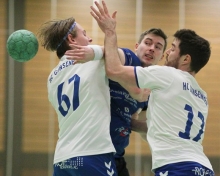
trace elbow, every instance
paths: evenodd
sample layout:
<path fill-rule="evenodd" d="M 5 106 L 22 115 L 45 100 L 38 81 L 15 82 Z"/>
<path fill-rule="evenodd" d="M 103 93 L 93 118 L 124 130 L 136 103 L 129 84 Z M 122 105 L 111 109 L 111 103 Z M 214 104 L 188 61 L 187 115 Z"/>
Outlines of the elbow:
<path fill-rule="evenodd" d="M 141 89 L 137 87 L 131 87 L 133 88 L 129 90 L 129 95 L 130 93 L 131 97 L 140 102 L 144 101 L 143 100 L 141 92 Z"/>
<path fill-rule="evenodd" d="M 116 81 L 117 77 L 118 77 L 118 73 L 120 72 L 113 70 L 115 69 L 107 68 L 106 66 L 106 74 L 109 79 Z"/>
<path fill-rule="evenodd" d="M 106 67 L 106 74 L 109 79 L 113 74 L 114 76 L 114 71 Z"/>
<path fill-rule="evenodd" d="M 132 92 L 134 96 L 135 95 L 141 95 L 142 91 L 140 88 L 136 87 L 134 87 Z"/>

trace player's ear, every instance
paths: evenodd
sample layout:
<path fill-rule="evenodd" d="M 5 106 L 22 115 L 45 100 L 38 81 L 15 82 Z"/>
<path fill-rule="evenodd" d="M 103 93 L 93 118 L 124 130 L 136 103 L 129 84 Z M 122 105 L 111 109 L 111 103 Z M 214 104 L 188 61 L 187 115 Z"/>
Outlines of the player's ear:
<path fill-rule="evenodd" d="M 67 38 L 69 43 L 71 44 L 76 43 L 76 42 L 72 35 L 70 34 L 68 34 Z"/>
<path fill-rule="evenodd" d="M 179 63 L 182 65 L 190 65 L 191 60 L 191 56 L 188 54 L 184 54 L 186 55 L 182 55 L 179 60 Z"/>
<path fill-rule="evenodd" d="M 137 42 L 135 45 L 135 51 L 136 51 L 139 45 Z"/>
<path fill-rule="evenodd" d="M 188 64 L 191 62 L 191 56 L 188 54 L 187 53 L 184 57 L 184 60 L 183 61 Z"/>

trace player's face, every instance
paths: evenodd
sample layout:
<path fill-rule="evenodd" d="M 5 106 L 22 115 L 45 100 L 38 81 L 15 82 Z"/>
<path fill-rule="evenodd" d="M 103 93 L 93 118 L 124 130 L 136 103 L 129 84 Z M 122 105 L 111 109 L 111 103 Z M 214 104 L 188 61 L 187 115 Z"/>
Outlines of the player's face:
<path fill-rule="evenodd" d="M 153 34 L 147 34 L 143 39 L 140 44 L 136 44 L 135 49 L 136 50 L 136 54 L 140 60 L 142 64 L 143 67 L 147 67 L 148 66 L 157 64 L 163 57 L 163 51 L 165 44 L 165 42 L 163 38 L 159 36 L 157 36 Z"/>
<path fill-rule="evenodd" d="M 74 39 L 77 44 L 82 46 L 86 46 L 90 44 L 92 42 L 92 38 L 90 38 L 90 37 L 86 35 L 86 32 L 82 26 L 81 26 L 77 23 L 76 27 L 77 29 L 76 28 L 77 35 Z"/>
<path fill-rule="evenodd" d="M 179 66 L 179 61 L 181 57 L 180 56 L 180 51 L 179 47 L 180 41 L 178 39 L 174 39 L 174 41 L 172 43 L 171 49 L 170 47 L 166 52 L 166 56 L 165 65 L 167 66 L 171 66 L 175 68 L 178 68 Z"/>

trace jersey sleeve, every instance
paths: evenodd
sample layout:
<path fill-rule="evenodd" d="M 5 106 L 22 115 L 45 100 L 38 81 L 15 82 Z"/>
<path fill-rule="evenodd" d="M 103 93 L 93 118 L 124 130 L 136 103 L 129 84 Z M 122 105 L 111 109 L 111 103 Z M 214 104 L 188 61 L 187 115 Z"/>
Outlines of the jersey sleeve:
<path fill-rule="evenodd" d="M 129 49 L 125 48 L 119 48 L 124 52 L 125 58 L 125 64 L 123 65 L 128 66 L 141 66 L 141 64 L 140 60 L 136 55 L 134 52 Z"/>
<path fill-rule="evenodd" d="M 136 82 L 138 87 L 141 88 L 147 88 L 152 90 L 159 89 L 164 89 L 168 88 L 171 84 L 174 78 L 172 77 L 171 76 L 172 72 L 174 68 L 170 67 L 162 66 L 151 66 L 143 68 L 141 67 L 136 67 L 134 71 L 135 71 Z"/>

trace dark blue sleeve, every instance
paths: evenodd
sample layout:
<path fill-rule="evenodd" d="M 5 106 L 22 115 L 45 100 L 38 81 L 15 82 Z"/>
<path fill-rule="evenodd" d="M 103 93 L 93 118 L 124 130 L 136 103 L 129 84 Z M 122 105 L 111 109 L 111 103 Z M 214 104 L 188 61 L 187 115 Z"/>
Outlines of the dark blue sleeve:
<path fill-rule="evenodd" d="M 141 66 L 141 63 L 139 59 L 134 52 L 129 49 L 125 48 L 119 48 L 122 49 L 125 55 L 125 64 L 123 65 L 128 66 Z"/>

